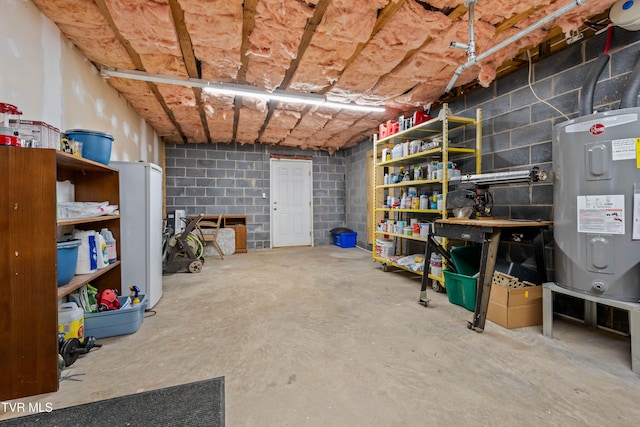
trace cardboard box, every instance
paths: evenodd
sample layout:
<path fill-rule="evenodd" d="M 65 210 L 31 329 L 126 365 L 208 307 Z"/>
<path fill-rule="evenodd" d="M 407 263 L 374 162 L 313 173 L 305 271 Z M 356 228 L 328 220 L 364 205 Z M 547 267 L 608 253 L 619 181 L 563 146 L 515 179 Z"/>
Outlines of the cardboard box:
<path fill-rule="evenodd" d="M 509 329 L 538 325 L 542 324 L 542 286 L 529 286 L 508 288 L 493 282 L 491 291 L 487 315 L 487 319 Z"/>

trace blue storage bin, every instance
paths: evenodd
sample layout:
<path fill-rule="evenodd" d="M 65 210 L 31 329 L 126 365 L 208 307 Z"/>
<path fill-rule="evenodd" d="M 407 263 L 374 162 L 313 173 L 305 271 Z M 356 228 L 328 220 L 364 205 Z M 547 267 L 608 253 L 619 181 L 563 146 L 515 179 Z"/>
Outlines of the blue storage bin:
<path fill-rule="evenodd" d="M 95 131 L 79 129 L 65 130 L 65 134 L 76 141 L 82 142 L 82 157 L 105 165 L 109 164 L 111 155 L 112 143 L 115 138 L 111 135 L 106 133 Z"/>
<path fill-rule="evenodd" d="M 75 274 L 78 256 L 78 248 L 82 242 L 78 239 L 66 241 L 57 243 L 57 280 L 58 286 L 63 286 L 70 282 Z"/>
<path fill-rule="evenodd" d="M 342 233 L 335 233 L 333 236 L 334 245 L 344 248 L 348 248 L 355 247 L 356 245 L 357 232 L 344 232 Z"/>
<path fill-rule="evenodd" d="M 138 330 L 144 319 L 144 312 L 147 306 L 148 302 L 144 295 L 140 295 L 140 304 L 120 310 L 113 310 L 95 313 L 85 313 L 84 325 L 85 329 L 84 333 L 85 337 L 92 336 L 96 338 L 103 338 L 134 333 Z M 127 296 L 119 296 L 118 298 L 121 304 L 125 304 Z"/>

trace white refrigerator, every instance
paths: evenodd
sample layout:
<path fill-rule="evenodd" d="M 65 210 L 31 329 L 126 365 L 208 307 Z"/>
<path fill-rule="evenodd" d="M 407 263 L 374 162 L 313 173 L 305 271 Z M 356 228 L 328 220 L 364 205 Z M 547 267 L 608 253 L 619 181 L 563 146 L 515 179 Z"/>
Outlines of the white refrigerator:
<path fill-rule="evenodd" d="M 147 309 L 151 309 L 158 302 L 162 295 L 162 235 L 163 229 L 162 206 L 162 168 L 152 163 L 142 162 L 117 162 L 110 162 L 110 166 L 119 169 L 120 191 L 120 216 L 121 236 L 119 241 L 121 258 L 122 284 L 122 295 L 129 295 L 129 286 L 136 285 L 148 301 Z"/>

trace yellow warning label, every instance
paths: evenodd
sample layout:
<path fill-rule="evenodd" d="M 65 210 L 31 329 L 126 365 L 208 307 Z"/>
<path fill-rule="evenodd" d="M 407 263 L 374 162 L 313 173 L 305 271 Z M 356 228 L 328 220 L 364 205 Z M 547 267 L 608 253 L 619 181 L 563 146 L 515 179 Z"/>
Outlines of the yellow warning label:
<path fill-rule="evenodd" d="M 636 158 L 636 167 L 640 169 L 640 138 L 636 138 L 635 140 Z"/>

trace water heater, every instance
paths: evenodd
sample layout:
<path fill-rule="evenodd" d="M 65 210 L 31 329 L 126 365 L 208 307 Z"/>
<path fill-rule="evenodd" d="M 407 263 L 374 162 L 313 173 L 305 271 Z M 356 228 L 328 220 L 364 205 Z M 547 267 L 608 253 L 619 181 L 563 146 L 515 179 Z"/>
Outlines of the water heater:
<path fill-rule="evenodd" d="M 639 152 L 640 148 L 640 108 L 635 107 L 593 114 L 568 121 L 557 126 L 554 132 L 553 149 L 553 160 L 555 173 L 554 198 L 555 278 L 559 286 L 605 298 L 634 302 L 640 302 L 640 243 L 638 233 L 638 196 L 633 189 L 640 186 Z"/>

